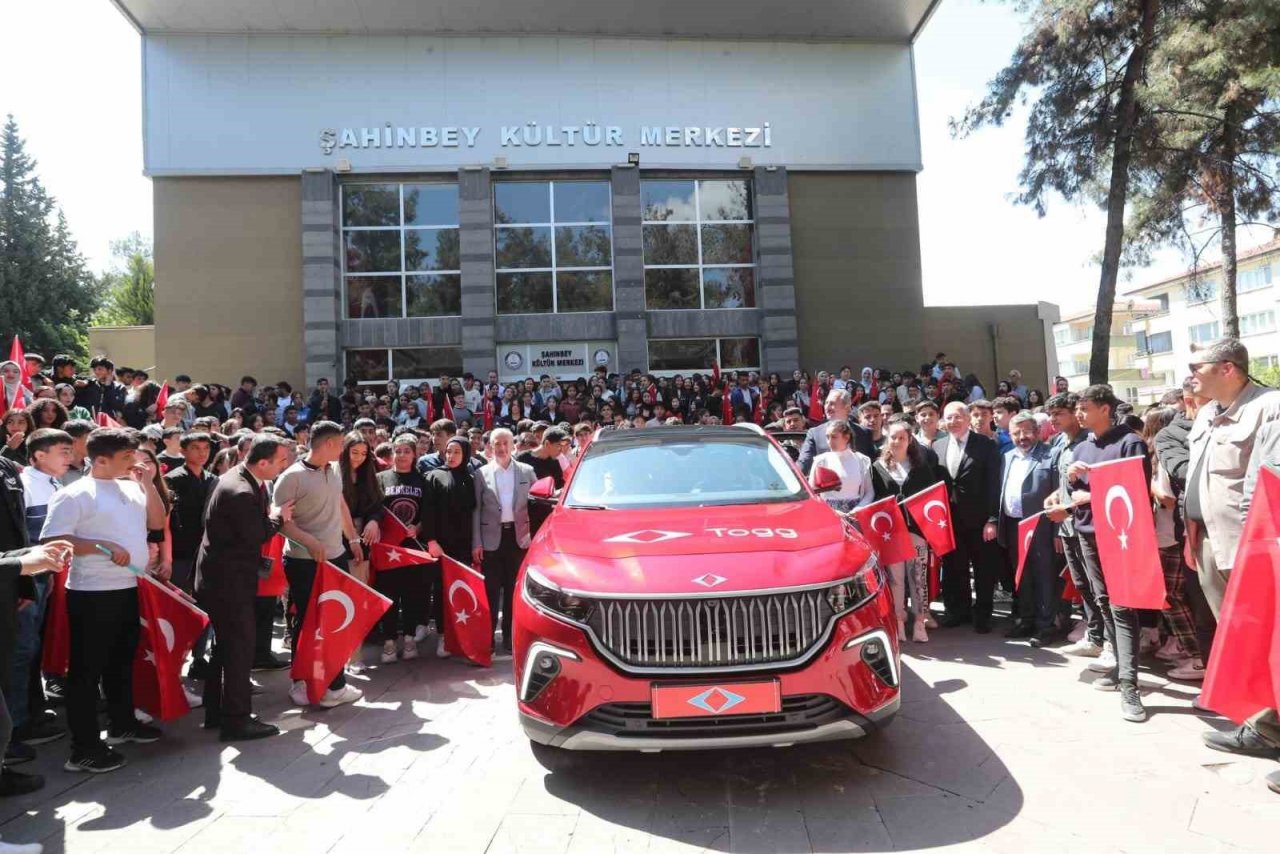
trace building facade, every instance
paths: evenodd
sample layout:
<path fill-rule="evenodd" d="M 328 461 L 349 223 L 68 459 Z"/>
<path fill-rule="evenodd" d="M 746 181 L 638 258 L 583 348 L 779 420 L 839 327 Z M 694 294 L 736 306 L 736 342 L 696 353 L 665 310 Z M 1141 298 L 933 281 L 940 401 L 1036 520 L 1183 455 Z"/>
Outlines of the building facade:
<path fill-rule="evenodd" d="M 1133 364 L 1140 344 L 1133 328 L 1134 321 L 1158 309 L 1157 303 L 1143 303 L 1130 300 L 1113 308 L 1109 355 L 1109 381 L 1118 396 L 1133 404 L 1151 402 L 1153 394 L 1156 400 L 1166 387 L 1165 378 L 1153 376 Z M 1095 312 L 1092 308 L 1069 314 L 1054 326 L 1054 338 L 1058 360 L 1058 374 L 1067 379 L 1071 389 L 1078 390 L 1088 386 Z"/>
<path fill-rule="evenodd" d="M 312 384 L 321 377 L 349 377 L 372 384 L 496 370 L 505 379 L 548 373 L 570 378 L 593 370 L 706 371 L 710 365 L 787 372 L 802 365 L 918 366 L 937 350 L 980 353 L 979 363 L 1046 375 L 1054 360 L 1045 342 L 1054 313 L 1037 306 L 988 306 L 977 322 L 923 307 L 915 178 L 921 168 L 912 43 L 937 0 L 849 3 L 760 3 L 750 16 L 717 16 L 707 5 L 659 1 L 632 9 L 587 9 L 571 0 L 534 4 L 356 1 L 180 4 L 114 0 L 143 35 L 144 161 L 155 192 L 156 370 L 234 377 L 245 371 Z"/>

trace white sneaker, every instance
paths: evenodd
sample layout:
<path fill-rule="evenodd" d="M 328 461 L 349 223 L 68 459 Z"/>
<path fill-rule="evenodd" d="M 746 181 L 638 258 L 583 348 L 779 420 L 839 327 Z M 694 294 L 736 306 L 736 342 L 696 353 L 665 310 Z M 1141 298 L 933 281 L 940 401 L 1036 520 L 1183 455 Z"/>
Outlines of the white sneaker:
<path fill-rule="evenodd" d="M 1070 631 L 1067 636 L 1067 640 L 1071 642 L 1076 642 L 1086 638 L 1088 629 L 1087 622 L 1082 620 L 1075 623 L 1074 627 Z"/>
<path fill-rule="evenodd" d="M 196 694 L 184 686 L 183 689 L 186 700 L 190 708 L 194 709 L 202 707 L 203 701 L 202 696 Z"/>
<path fill-rule="evenodd" d="M 416 642 L 412 637 L 405 636 L 403 640 L 403 660 L 409 660 L 416 659 L 419 655 Z"/>
<path fill-rule="evenodd" d="M 319 705 L 325 708 L 331 708 L 342 704 L 353 703 L 360 699 L 363 695 L 362 691 L 354 686 L 347 684 L 343 688 L 335 690 L 331 689 L 327 691 L 320 701 Z"/>
<path fill-rule="evenodd" d="M 135 719 L 140 723 L 145 724 L 149 724 L 153 722 L 154 718 L 146 712 L 139 708 L 135 708 L 134 713 Z"/>
<path fill-rule="evenodd" d="M 438 637 L 436 649 L 436 656 L 442 659 L 449 658 L 450 654 L 446 647 L 443 635 Z"/>
<path fill-rule="evenodd" d="M 304 681 L 298 680 L 293 683 L 289 692 L 290 700 L 295 704 L 302 707 L 306 707 L 311 705 L 310 701 L 307 695 L 307 687 Z"/>
<path fill-rule="evenodd" d="M 415 630 L 413 637 L 415 643 L 419 643 L 425 640 L 429 632 L 427 625 L 418 625 Z"/>
<path fill-rule="evenodd" d="M 1140 642 L 1139 653 L 1142 654 L 1153 652 L 1160 647 L 1159 632 L 1159 628 L 1142 628 L 1140 631 Z"/>
<path fill-rule="evenodd" d="M 1059 653 L 1081 657 L 1094 658 L 1099 657 L 1103 650 L 1103 647 L 1089 640 L 1087 637 L 1078 640 L 1074 643 L 1058 649 Z"/>
<path fill-rule="evenodd" d="M 1159 660 L 1173 663 L 1180 662 L 1188 656 L 1175 637 L 1171 635 L 1163 646 L 1155 652 L 1155 657 Z"/>
<path fill-rule="evenodd" d="M 394 663 L 397 659 L 397 649 L 395 641 L 391 639 L 384 641 L 380 657 L 381 663 L 386 664 Z"/>
<path fill-rule="evenodd" d="M 1196 657 L 1187 657 L 1178 666 L 1168 671 L 1167 676 L 1171 679 L 1186 681 L 1202 681 L 1205 676 L 1205 667 L 1200 658 Z"/>
<path fill-rule="evenodd" d="M 1087 665 L 1087 669 L 1095 672 L 1104 673 L 1109 673 L 1117 668 L 1118 664 L 1110 641 L 1104 643 L 1098 658 Z"/>

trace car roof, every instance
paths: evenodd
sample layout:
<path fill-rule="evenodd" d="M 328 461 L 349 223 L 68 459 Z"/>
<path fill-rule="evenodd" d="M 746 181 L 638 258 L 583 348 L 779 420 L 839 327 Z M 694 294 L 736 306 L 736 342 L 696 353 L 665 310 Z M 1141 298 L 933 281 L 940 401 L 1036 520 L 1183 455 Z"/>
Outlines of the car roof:
<path fill-rule="evenodd" d="M 764 440 L 765 434 L 757 426 L 753 431 L 736 425 L 700 425 L 682 426 L 664 426 L 639 430 L 625 430 L 609 429 L 601 430 L 592 444 L 612 445 L 641 440 L 646 442 L 661 441 L 686 442 L 690 440 L 732 440 L 741 441 L 750 436 Z"/>

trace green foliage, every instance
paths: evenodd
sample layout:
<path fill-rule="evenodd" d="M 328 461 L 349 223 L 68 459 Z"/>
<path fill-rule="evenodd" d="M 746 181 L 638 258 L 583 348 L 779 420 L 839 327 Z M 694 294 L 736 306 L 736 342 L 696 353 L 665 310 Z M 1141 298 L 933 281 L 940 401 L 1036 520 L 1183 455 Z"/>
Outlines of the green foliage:
<path fill-rule="evenodd" d="M 1280 388 L 1280 365 L 1263 366 L 1260 362 L 1255 361 L 1251 367 L 1250 372 L 1254 379 L 1265 385 L 1275 388 Z"/>
<path fill-rule="evenodd" d="M 103 294 L 102 306 L 93 319 L 94 326 L 119 326 L 152 325 L 154 321 L 154 268 L 151 245 L 135 232 L 123 240 L 112 242 L 112 253 L 117 263 L 115 267 L 101 277 L 100 284 Z"/>
<path fill-rule="evenodd" d="M 20 335 L 28 352 L 36 352 L 48 358 L 61 352 L 80 357 L 87 355 L 87 321 L 98 300 L 98 286 L 80 254 L 62 212 L 43 187 L 36 173 L 36 161 L 27 154 L 14 117 L 9 116 L 0 135 L 0 335 L 7 340 L 14 334 Z"/>

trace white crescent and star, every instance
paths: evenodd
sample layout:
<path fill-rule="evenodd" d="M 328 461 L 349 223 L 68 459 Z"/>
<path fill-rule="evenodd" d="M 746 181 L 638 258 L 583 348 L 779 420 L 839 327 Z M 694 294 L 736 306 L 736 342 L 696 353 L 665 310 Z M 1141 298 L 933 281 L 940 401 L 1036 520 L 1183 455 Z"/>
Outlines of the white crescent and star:
<path fill-rule="evenodd" d="M 945 515 L 946 508 L 943 502 L 935 499 L 925 503 L 922 509 L 922 517 L 927 521 L 935 522 L 941 528 L 946 528 L 947 526 Z M 936 519 L 932 518 L 929 514 L 931 508 L 936 506 L 943 511 L 943 515 Z"/>
<path fill-rule="evenodd" d="M 387 559 L 389 563 L 398 563 L 404 556 L 394 547 L 389 547 L 387 551 Z"/>
<path fill-rule="evenodd" d="M 1127 549 L 1128 531 L 1132 525 L 1134 518 L 1134 510 L 1132 501 L 1126 489 L 1120 483 L 1111 487 L 1106 494 L 1104 504 L 1104 514 L 1109 526 L 1114 530 L 1120 531 L 1118 538 L 1122 549 Z M 1127 513 L 1127 520 L 1122 530 L 1112 521 L 1112 503 L 1118 499 L 1123 503 Z"/>
<path fill-rule="evenodd" d="M 159 617 L 158 621 L 159 627 L 165 641 L 167 650 L 171 653 L 175 647 L 175 634 L 172 624 L 167 620 Z"/>
<path fill-rule="evenodd" d="M 894 524 L 891 516 L 885 511 L 879 511 L 870 517 L 868 525 L 872 531 L 882 534 L 884 540 L 888 541 L 892 539 L 892 532 L 894 529 Z M 876 524 L 879 518 L 883 518 L 888 523 L 888 527 L 881 531 Z"/>
<path fill-rule="evenodd" d="M 340 633 L 353 621 L 355 614 L 354 603 L 347 594 L 337 590 L 331 590 L 320 594 L 317 598 L 317 607 L 328 601 L 337 601 L 344 607 L 344 619 L 342 623 L 333 633 Z M 321 635 L 317 626 L 317 638 Z"/>
<path fill-rule="evenodd" d="M 459 589 L 463 590 L 471 600 L 473 610 L 478 612 L 478 600 L 474 592 L 464 580 L 459 579 L 454 581 L 449 588 L 447 597 L 450 605 L 455 610 L 455 618 L 458 623 L 464 625 L 471 615 L 466 610 L 458 608 L 454 603 L 453 598 L 455 591 Z"/>

